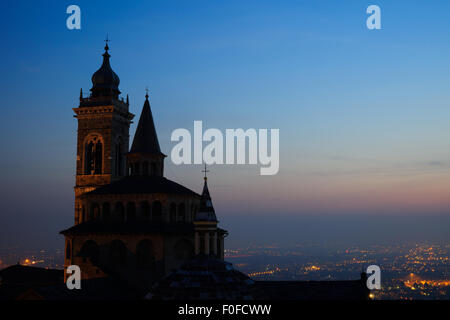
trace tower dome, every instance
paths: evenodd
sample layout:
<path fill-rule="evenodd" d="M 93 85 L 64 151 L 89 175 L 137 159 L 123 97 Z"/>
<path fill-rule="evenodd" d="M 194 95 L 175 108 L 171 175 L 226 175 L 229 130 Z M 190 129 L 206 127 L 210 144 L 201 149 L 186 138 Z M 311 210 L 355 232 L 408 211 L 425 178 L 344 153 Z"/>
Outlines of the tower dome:
<path fill-rule="evenodd" d="M 103 62 L 101 66 L 93 75 L 91 79 L 93 85 L 91 89 L 92 95 L 94 97 L 110 96 L 117 97 L 120 93 L 118 86 L 119 86 L 120 80 L 118 76 L 112 69 L 109 61 L 110 55 L 108 52 L 109 48 L 107 43 L 105 49 L 103 56 Z"/>

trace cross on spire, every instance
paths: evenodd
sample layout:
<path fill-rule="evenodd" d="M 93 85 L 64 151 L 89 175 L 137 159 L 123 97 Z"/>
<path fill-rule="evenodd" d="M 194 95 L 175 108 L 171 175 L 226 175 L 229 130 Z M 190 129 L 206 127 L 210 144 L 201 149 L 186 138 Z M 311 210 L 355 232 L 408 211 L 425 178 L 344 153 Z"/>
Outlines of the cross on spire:
<path fill-rule="evenodd" d="M 201 171 L 204 173 L 204 180 L 207 180 L 207 173 L 211 171 L 207 170 L 206 165 L 206 164 L 205 162 L 205 166 L 204 170 Z"/>
<path fill-rule="evenodd" d="M 149 90 L 147 85 L 145 89 L 146 93 L 146 97 L 148 100 L 149 94 Z"/>
<path fill-rule="evenodd" d="M 105 46 L 105 50 L 108 50 L 109 49 L 108 42 L 110 42 L 110 40 L 108 36 L 108 34 L 107 32 L 106 39 L 104 40 L 106 45 Z"/>

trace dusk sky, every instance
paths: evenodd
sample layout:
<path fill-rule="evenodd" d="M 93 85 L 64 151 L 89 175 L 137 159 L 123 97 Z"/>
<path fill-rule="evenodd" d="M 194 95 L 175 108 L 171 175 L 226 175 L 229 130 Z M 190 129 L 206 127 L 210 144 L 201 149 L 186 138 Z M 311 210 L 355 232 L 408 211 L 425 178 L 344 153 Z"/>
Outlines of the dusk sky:
<path fill-rule="evenodd" d="M 73 224 L 77 121 L 71 108 L 77 107 L 80 88 L 87 94 L 92 85 L 91 76 L 101 65 L 105 37 L 108 32 L 112 68 L 119 75 L 121 95 L 130 97 L 130 111 L 137 116 L 130 130 L 130 144 L 144 102 L 145 86 L 149 87 L 152 110 L 162 150 L 168 156 L 175 143 L 169 140 L 173 129 L 184 128 L 193 131 L 194 120 L 202 120 L 205 129 L 263 128 L 280 130 L 280 170 L 276 176 L 260 176 L 259 165 L 214 165 L 209 168 L 209 185 L 217 215 L 230 232 L 230 243 L 241 244 L 246 240 L 248 225 L 256 235 L 274 221 L 280 235 L 289 231 L 289 241 L 295 241 L 296 223 L 306 239 L 319 226 L 347 234 L 355 222 L 360 227 L 372 220 L 380 228 L 386 227 L 386 236 L 409 231 L 424 237 L 448 237 L 450 217 L 450 26 L 449 1 L 372 1 L 134 1 L 123 2 L 101 1 L 25 1 L 0 3 L 0 32 L 3 44 L 0 55 L 1 129 L 0 245 L 30 244 L 63 246 L 63 237 L 57 233 Z M 202 189 L 202 165 L 173 165 L 169 156 L 165 162 L 165 176 L 198 192 Z M 382 17 L 382 30 L 368 30 L 366 8 L 371 4 L 380 5 Z M 67 30 L 66 7 L 76 3 L 81 9 L 81 30 Z M 357 240 L 366 233 L 359 228 Z M 283 231 L 286 221 L 295 222 Z"/>

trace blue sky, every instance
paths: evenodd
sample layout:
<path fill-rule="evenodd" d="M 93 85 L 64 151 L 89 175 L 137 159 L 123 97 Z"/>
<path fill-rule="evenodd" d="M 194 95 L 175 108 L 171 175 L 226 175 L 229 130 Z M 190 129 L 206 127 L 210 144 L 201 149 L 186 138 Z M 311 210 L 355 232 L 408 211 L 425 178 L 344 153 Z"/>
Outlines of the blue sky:
<path fill-rule="evenodd" d="M 3 43 L 0 64 L 1 111 L 0 144 L 3 155 L 0 160 L 2 180 L 1 195 L 5 210 L 0 217 L 3 227 L 13 231 L 24 219 L 41 225 L 42 233 L 71 225 L 72 219 L 76 132 L 76 124 L 71 108 L 76 107 L 80 88 L 87 92 L 91 88 L 90 76 L 100 67 L 106 32 L 110 38 L 111 65 L 121 79 L 120 90 L 130 96 L 131 110 L 138 118 L 144 99 L 146 85 L 150 87 L 152 108 L 163 152 L 171 154 L 170 133 L 177 128 L 192 129 L 194 120 L 202 120 L 206 128 L 280 128 L 280 172 L 277 176 L 261 177 L 257 166 L 215 166 L 211 168 L 210 186 L 218 212 L 235 218 L 244 212 L 249 216 L 281 214 L 289 216 L 344 214 L 447 214 L 450 208 L 450 102 L 450 26 L 448 1 L 310 1 L 132 1 L 126 2 L 98 1 L 54 1 L 1 3 L 0 33 Z M 174 166 L 166 159 L 166 173 L 168 177 L 199 191 L 202 183 L 200 166 Z M 382 30 L 371 31 L 366 28 L 366 9 L 369 4 L 379 4 L 382 15 Z M 82 15 L 81 30 L 67 30 L 66 25 L 66 7 L 71 4 L 80 5 Z"/>

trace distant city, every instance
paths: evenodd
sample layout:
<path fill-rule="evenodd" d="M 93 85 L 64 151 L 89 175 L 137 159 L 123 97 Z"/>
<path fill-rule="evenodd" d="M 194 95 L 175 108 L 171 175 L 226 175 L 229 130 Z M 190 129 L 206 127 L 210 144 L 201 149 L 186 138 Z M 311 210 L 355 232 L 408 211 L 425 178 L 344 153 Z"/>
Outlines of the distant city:
<path fill-rule="evenodd" d="M 394 299 L 399 300 L 422 299 L 450 299 L 450 276 L 449 263 L 450 245 L 439 243 L 409 243 L 394 245 L 377 245 L 362 247 L 352 247 L 332 249 L 329 245 L 298 245 L 288 248 L 282 248 L 275 246 L 259 247 L 231 250 L 226 250 L 226 260 L 233 263 L 240 270 L 256 280 L 349 280 L 354 279 L 370 265 L 375 264 L 380 266 L 382 273 L 382 290 L 373 292 L 373 299 Z"/>
<path fill-rule="evenodd" d="M 256 280 L 349 280 L 358 278 L 361 272 L 372 264 L 380 265 L 382 272 L 382 289 L 373 293 L 373 299 L 394 299 L 399 300 L 430 299 L 450 299 L 450 244 L 442 243 L 405 243 L 393 245 L 376 245 L 361 247 L 353 246 L 347 247 L 336 245 L 332 249 L 330 245 L 310 244 L 300 244 L 290 247 L 282 247 L 275 245 L 225 249 L 225 260 L 231 262 L 238 269 Z M 18 263 L 25 265 L 48 268 L 63 269 L 64 253 L 63 249 L 27 251 L 21 251 L 19 247 L 0 248 L 0 269 Z"/>

